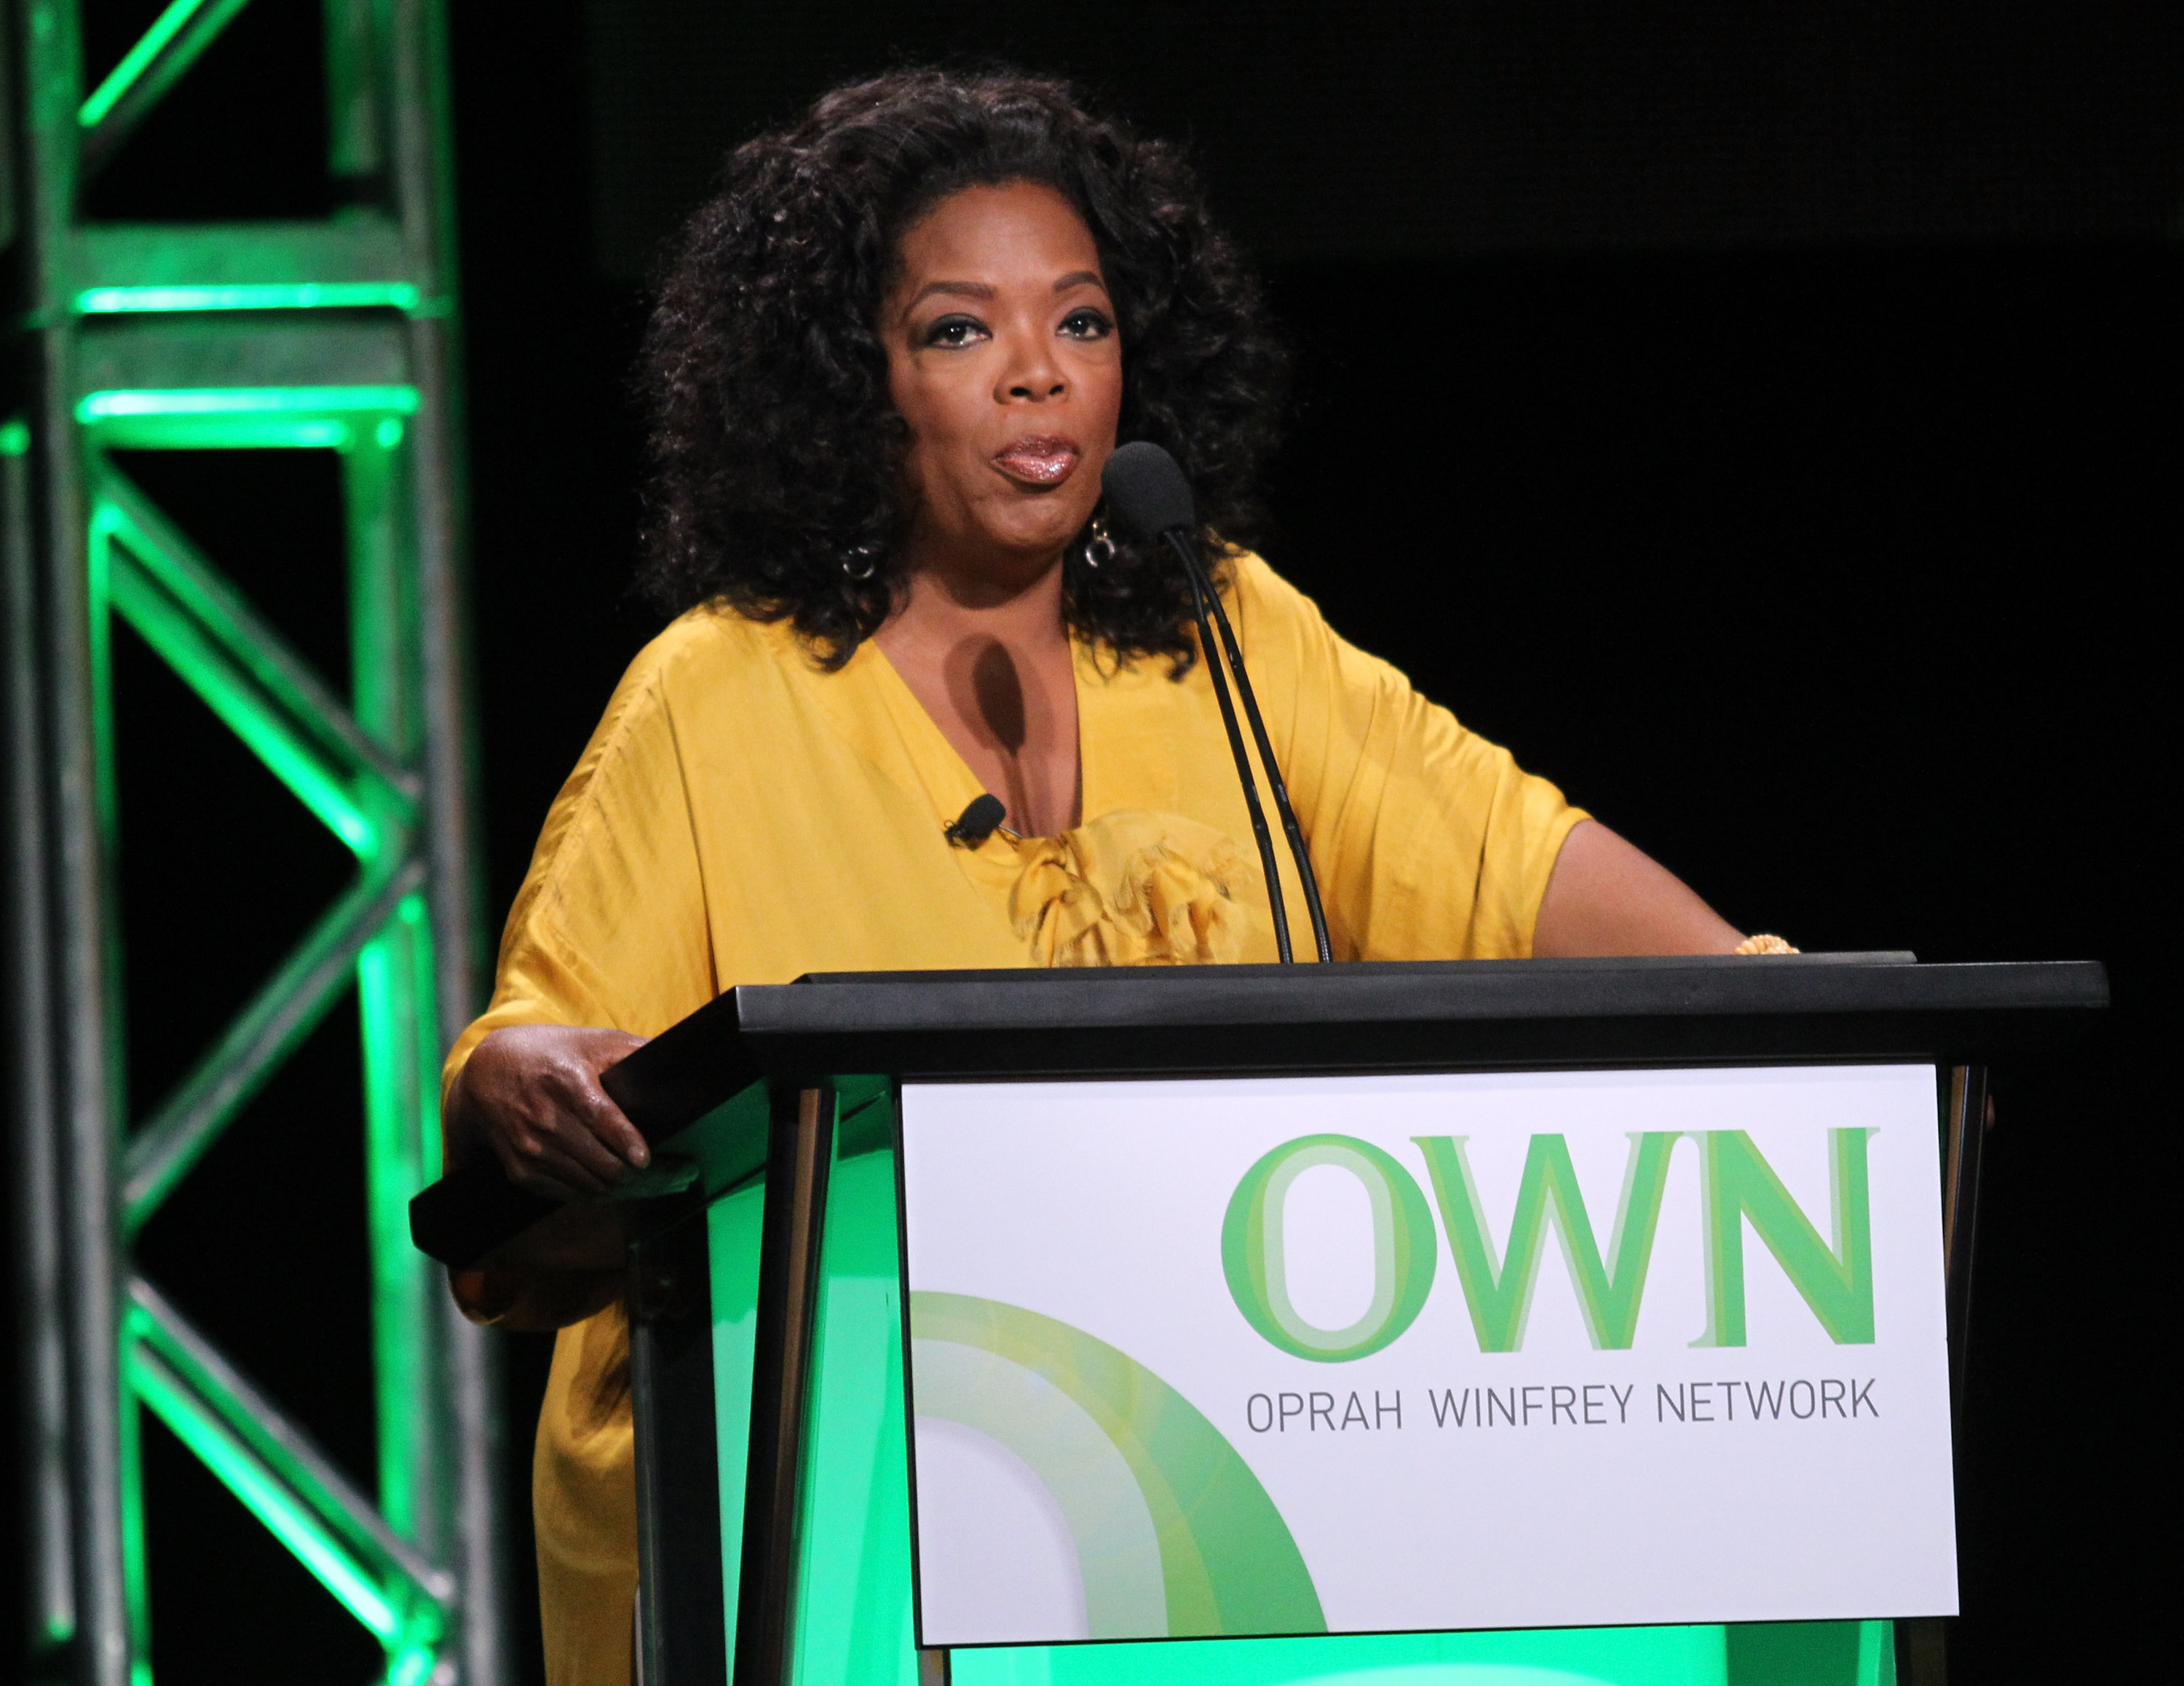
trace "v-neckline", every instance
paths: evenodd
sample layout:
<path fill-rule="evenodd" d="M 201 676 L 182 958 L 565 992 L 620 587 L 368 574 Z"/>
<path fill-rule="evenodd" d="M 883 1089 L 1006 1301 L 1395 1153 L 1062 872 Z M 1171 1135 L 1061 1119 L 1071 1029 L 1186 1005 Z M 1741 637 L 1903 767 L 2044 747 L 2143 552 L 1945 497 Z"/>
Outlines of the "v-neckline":
<path fill-rule="evenodd" d="M 1072 682 L 1077 704 L 1081 825 L 1121 809 L 1179 813 L 1197 810 L 1180 788 L 1175 738 L 1178 691 L 1192 689 L 1189 681 L 1177 687 L 1156 657 L 1111 667 L 1101 648 L 1072 637 Z M 930 806 L 936 832 L 957 818 L 984 787 L 883 652 L 866 640 L 841 670 L 829 673 L 816 668 L 785 621 L 771 629 L 778 659 L 809 687 L 813 701 L 845 740 L 858 747 L 877 771 Z M 993 866 L 1016 860 L 1016 848 L 998 832 L 979 850 L 950 852 L 967 866 L 976 858 Z"/>
<path fill-rule="evenodd" d="M 928 791 L 939 806 L 942 824 L 950 823 L 978 796 L 990 793 L 876 640 L 866 640 L 851 665 L 870 655 L 878 688 Z M 1078 802 L 1078 826 L 1095 813 L 1088 742 L 1088 696 L 1104 687 L 1087 687 L 1084 670 L 1088 648 L 1074 636 L 1070 638 L 1072 684 L 1076 728 L 1076 767 Z"/>

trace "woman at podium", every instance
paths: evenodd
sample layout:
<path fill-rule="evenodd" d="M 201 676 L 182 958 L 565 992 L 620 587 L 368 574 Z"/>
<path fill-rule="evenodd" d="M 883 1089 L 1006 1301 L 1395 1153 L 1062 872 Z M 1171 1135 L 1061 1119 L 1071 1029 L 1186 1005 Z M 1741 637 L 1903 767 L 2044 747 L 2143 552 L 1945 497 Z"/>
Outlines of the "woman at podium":
<path fill-rule="evenodd" d="M 1118 441 L 1152 440 L 1174 455 L 1196 491 L 1201 555 L 1234 619 L 1318 876 L 1339 960 L 1730 951 L 1749 944 L 1677 880 L 1340 635 L 1248 545 L 1281 397 L 1282 359 L 1249 270 L 1213 225 L 1178 152 L 1089 113 L 1056 82 L 913 70 L 835 90 L 794 128 L 741 147 L 720 193 L 692 219 L 651 322 L 642 370 L 653 417 L 645 587 L 672 622 L 634 661 L 550 813 L 504 933 L 493 1000 L 446 1062 L 449 1162 L 490 1154 L 528 1188 L 574 1198 L 646 1161 L 644 1143 L 598 1084 L 606 1066 L 729 988 L 823 971 L 1255 962 L 1275 959 L 1269 904 L 1182 574 L 1170 557 L 1108 527 L 1100 472 Z M 637 1569 L 625 1323 L 615 1279 L 501 1279 L 467 1272 L 454 1287 L 473 1318 L 560 1331 L 536 1449 L 535 1497 L 549 1678 L 559 1685 L 626 1681 Z M 1436 325 L 1388 319 L 1359 299 L 1357 348 L 1403 381 L 1406 340 Z M 1439 472 L 1390 439 L 1387 473 Z"/>

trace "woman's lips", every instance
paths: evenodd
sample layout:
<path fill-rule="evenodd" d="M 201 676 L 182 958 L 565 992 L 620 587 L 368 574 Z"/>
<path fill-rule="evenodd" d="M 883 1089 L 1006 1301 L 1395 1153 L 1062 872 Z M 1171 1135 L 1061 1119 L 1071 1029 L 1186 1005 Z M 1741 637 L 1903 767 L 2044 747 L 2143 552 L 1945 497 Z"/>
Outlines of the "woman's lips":
<path fill-rule="evenodd" d="M 1004 475 L 1029 486 L 1049 487 L 1059 485 L 1072 472 L 1079 459 L 1079 448 L 1074 441 L 1060 436 L 1030 436 L 1013 441 L 994 456 L 993 462 Z"/>

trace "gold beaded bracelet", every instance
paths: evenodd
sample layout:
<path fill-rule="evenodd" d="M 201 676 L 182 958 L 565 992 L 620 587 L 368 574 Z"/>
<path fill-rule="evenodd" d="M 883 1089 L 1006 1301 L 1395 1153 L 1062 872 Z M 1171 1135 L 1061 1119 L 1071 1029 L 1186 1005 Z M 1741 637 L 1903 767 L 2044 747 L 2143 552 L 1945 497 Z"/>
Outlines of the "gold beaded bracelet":
<path fill-rule="evenodd" d="M 1740 955 L 1794 954 L 1801 952 L 1780 937 L 1770 934 L 1757 934 L 1747 938 L 1733 952 Z"/>

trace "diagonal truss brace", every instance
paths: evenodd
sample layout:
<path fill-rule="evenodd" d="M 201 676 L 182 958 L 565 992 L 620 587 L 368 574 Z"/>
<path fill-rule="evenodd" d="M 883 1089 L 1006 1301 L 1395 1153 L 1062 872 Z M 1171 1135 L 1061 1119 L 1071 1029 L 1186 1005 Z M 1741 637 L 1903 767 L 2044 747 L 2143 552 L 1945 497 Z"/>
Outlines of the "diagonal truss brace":
<path fill-rule="evenodd" d="M 394 919 L 405 899 L 422 888 L 426 875 L 422 863 L 412 858 L 391 876 L 366 876 L 327 910 L 128 1144 L 124 1160 L 121 1204 L 124 1230 L 133 1237 L 270 1076 L 349 984 L 359 954 Z"/>
<path fill-rule="evenodd" d="M 127 1376 L 132 1389 L 363 1625 L 397 1652 L 432 1647 L 442 1631 L 441 1609 L 454 1595 L 453 1580 L 393 1532 L 373 1505 L 272 1399 L 256 1388 L 151 1284 L 140 1277 L 131 1279 L 125 1332 Z"/>
<path fill-rule="evenodd" d="M 405 828 L 415 822 L 416 781 L 371 743 L 346 709 L 179 532 L 110 463 L 95 470 L 91 534 L 94 576 L 103 572 L 112 605 L 324 824 L 359 855 L 369 856 L 383 846 L 376 814 L 391 812 Z"/>
<path fill-rule="evenodd" d="M 174 0 L 79 109 L 78 120 L 84 131 L 81 157 L 84 175 L 95 175 L 112 157 L 170 86 L 181 76 L 241 10 L 247 0 Z"/>

